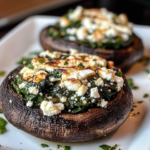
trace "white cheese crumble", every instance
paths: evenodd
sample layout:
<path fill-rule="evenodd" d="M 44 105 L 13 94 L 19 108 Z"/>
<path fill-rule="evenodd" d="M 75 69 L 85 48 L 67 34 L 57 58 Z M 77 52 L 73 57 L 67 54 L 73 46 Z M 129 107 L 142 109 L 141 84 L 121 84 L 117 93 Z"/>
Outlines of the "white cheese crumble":
<path fill-rule="evenodd" d="M 125 42 L 130 37 L 128 36 L 132 34 L 132 30 L 133 24 L 129 22 L 127 17 L 125 14 L 115 15 L 114 13 L 110 12 L 106 9 L 103 8 L 99 9 L 86 9 L 80 6 L 79 6 L 71 13 L 69 13 L 69 21 L 67 18 L 63 17 L 60 18 L 60 26 L 62 27 L 66 27 L 71 24 L 71 21 L 76 21 L 80 20 L 81 22 L 81 27 L 77 28 L 69 28 L 66 30 L 67 34 L 71 35 L 75 35 L 76 34 L 77 39 L 80 40 L 84 40 L 86 39 L 92 42 L 101 42 L 103 43 L 109 37 L 114 37 L 121 36 Z M 75 40 L 75 38 L 71 37 L 69 37 L 71 41 Z"/>
<path fill-rule="evenodd" d="M 52 82 L 59 81 L 62 80 L 60 78 L 50 77 L 49 76 L 49 80 Z"/>
<path fill-rule="evenodd" d="M 99 91 L 98 93 L 98 88 L 96 87 L 92 88 L 90 90 L 90 97 L 97 98 L 101 97 L 100 96 Z"/>
<path fill-rule="evenodd" d="M 83 84 L 78 90 L 77 93 L 78 96 L 82 96 L 87 92 L 88 88 L 88 87 Z"/>
<path fill-rule="evenodd" d="M 117 84 L 117 91 L 120 91 L 123 86 L 124 81 L 122 77 L 119 77 L 115 75 L 115 71 L 111 70 L 112 69 L 108 69 L 104 67 L 98 70 L 99 77 L 100 75 L 101 77 L 110 81 L 114 81 L 113 82 L 115 81 Z"/>
<path fill-rule="evenodd" d="M 77 91 L 81 85 L 81 82 L 77 80 L 75 80 L 69 79 L 71 80 L 66 80 L 60 83 L 62 84 L 58 85 L 61 87 L 66 87 L 68 90 L 73 91 Z"/>
<path fill-rule="evenodd" d="M 45 58 L 47 56 L 51 58 L 56 59 L 60 58 L 62 55 L 62 53 L 61 52 L 49 51 L 48 50 L 40 53 L 40 57 L 44 57 Z"/>
<path fill-rule="evenodd" d="M 103 85 L 104 83 L 103 79 L 102 78 L 98 78 L 95 82 L 96 85 L 99 86 Z"/>
<path fill-rule="evenodd" d="M 33 101 L 28 101 L 26 104 L 27 107 L 32 107 L 33 105 Z"/>
<path fill-rule="evenodd" d="M 22 89 L 27 85 L 27 82 L 23 81 L 20 85 L 19 83 L 19 88 Z"/>
<path fill-rule="evenodd" d="M 76 8 L 73 12 L 69 14 L 69 19 L 75 21 L 79 20 L 82 14 L 83 8 L 82 6 L 80 6 L 76 7 Z"/>
<path fill-rule="evenodd" d="M 76 55 L 78 52 L 78 50 L 70 48 L 69 51 L 71 56 L 72 55 Z"/>
<path fill-rule="evenodd" d="M 51 116 L 55 115 L 60 114 L 63 109 L 64 111 L 64 104 L 60 103 L 56 103 L 55 105 L 52 101 L 42 101 L 41 105 L 40 106 L 41 110 L 42 110 L 44 115 L 47 116 Z"/>
<path fill-rule="evenodd" d="M 64 96 L 60 98 L 60 102 L 65 103 L 67 101 L 67 97 Z"/>
<path fill-rule="evenodd" d="M 106 107 L 108 103 L 108 101 L 106 101 L 103 99 L 102 98 L 100 105 L 102 107 Z"/>
<path fill-rule="evenodd" d="M 29 93 L 36 95 L 40 92 L 39 91 L 37 87 L 29 87 L 28 91 L 29 89 Z"/>
<path fill-rule="evenodd" d="M 66 27 L 70 25 L 72 23 L 65 17 L 61 17 L 59 21 L 61 27 Z"/>

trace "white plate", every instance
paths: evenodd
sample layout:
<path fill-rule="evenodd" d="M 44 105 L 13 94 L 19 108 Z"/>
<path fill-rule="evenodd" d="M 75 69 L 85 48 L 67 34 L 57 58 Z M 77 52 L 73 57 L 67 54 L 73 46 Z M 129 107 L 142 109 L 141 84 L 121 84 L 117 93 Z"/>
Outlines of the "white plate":
<path fill-rule="evenodd" d="M 149 93 L 150 89 L 150 82 L 147 78 L 147 74 L 143 71 L 150 66 L 143 66 L 142 63 L 136 63 L 127 74 L 126 74 L 128 78 L 131 77 L 139 88 L 139 89 L 133 91 L 134 97 L 134 101 L 144 100 L 143 104 L 135 104 L 138 106 L 135 110 L 135 112 L 141 112 L 133 118 L 128 118 L 122 126 L 116 131 L 100 139 L 90 142 L 76 143 L 72 143 L 60 144 L 63 145 L 70 145 L 72 150 L 100 150 L 99 145 L 103 144 L 107 144 L 112 146 L 117 143 L 122 150 L 150 150 L 150 144 L 149 140 L 150 134 L 150 103 L 148 98 L 143 98 L 143 93 Z M 4 70 L 8 73 L 17 66 L 16 62 L 23 56 L 29 56 L 29 52 L 38 51 L 42 50 L 39 40 L 39 34 L 42 29 L 48 25 L 53 24 L 59 19 L 55 17 L 35 16 L 29 18 L 23 22 L 6 35 L 0 42 L 0 71 Z M 7 125 L 7 132 L 0 136 L 0 145 L 16 149 L 29 150 L 41 150 L 41 143 L 49 144 L 49 148 L 43 148 L 47 150 L 51 148 L 56 150 L 57 143 L 47 141 L 36 138 L 14 127 L 9 123 Z M 142 38 L 145 48 L 145 52 L 149 54 L 150 52 L 150 27 L 146 26 L 139 26 L 135 25 L 134 30 L 137 35 Z M 5 77 L 0 77 L 0 83 L 4 78 Z M 0 117 L 4 117 L 3 114 L 0 114 Z"/>

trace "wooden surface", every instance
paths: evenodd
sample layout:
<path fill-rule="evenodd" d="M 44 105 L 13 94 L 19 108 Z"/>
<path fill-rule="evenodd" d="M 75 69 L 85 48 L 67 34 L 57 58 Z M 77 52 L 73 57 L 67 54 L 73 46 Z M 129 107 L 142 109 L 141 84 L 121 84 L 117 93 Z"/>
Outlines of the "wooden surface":
<path fill-rule="evenodd" d="M 59 5 L 59 3 L 64 1 L 64 2 L 67 0 L 23 0 L 25 1 L 21 0 L 0 0 L 0 18 L 2 18 L 15 14 L 25 11 L 29 10 L 33 8 L 41 7 L 45 5 L 50 5 L 50 4 L 52 5 L 58 3 Z"/>

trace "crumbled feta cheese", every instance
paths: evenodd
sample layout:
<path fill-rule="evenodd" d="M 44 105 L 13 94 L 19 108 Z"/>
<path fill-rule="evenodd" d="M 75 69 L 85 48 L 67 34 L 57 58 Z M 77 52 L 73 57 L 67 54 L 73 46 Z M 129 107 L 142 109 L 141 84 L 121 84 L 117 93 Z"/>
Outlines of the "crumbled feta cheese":
<path fill-rule="evenodd" d="M 82 96 L 87 92 L 88 88 L 88 87 L 83 84 L 78 90 L 77 93 L 78 96 Z"/>
<path fill-rule="evenodd" d="M 30 93 L 36 95 L 40 92 L 39 91 L 37 87 L 30 87 L 28 88 L 29 92 Z"/>
<path fill-rule="evenodd" d="M 108 30 L 105 32 L 105 34 L 106 36 L 111 37 L 116 37 L 117 36 L 117 32 L 113 29 L 112 28 Z"/>
<path fill-rule="evenodd" d="M 26 80 L 32 78 L 36 72 L 36 70 L 30 69 L 26 67 L 23 67 L 20 72 L 20 74 L 24 75 L 23 76 L 23 79 Z"/>
<path fill-rule="evenodd" d="M 99 91 L 98 93 L 98 88 L 96 87 L 92 88 L 90 90 L 90 97 L 99 98 L 100 96 Z"/>
<path fill-rule="evenodd" d="M 127 34 L 121 34 L 122 39 L 125 41 L 127 41 L 129 39 L 129 35 Z"/>
<path fill-rule="evenodd" d="M 82 26 L 77 30 L 76 35 L 78 40 L 85 40 L 87 35 L 88 35 L 88 31 L 87 28 L 86 28 Z"/>
<path fill-rule="evenodd" d="M 71 72 L 70 71 L 70 76 L 67 77 L 69 78 L 73 78 L 82 80 L 94 75 L 95 75 L 95 71 L 88 69 L 84 69 L 86 70 L 82 70 Z M 63 79 L 63 76 L 62 77 Z"/>
<path fill-rule="evenodd" d="M 49 76 L 49 80 L 52 82 L 59 81 L 62 80 L 60 78 L 50 77 Z"/>
<path fill-rule="evenodd" d="M 105 68 L 104 66 L 102 69 L 101 67 L 98 71 L 99 76 L 100 76 L 105 79 L 110 80 L 115 80 L 115 72 L 113 70 Z"/>
<path fill-rule="evenodd" d="M 88 87 L 91 87 L 91 83 L 89 81 L 87 84 Z"/>
<path fill-rule="evenodd" d="M 74 36 L 70 36 L 67 38 L 71 41 L 76 41 L 76 37 Z"/>
<path fill-rule="evenodd" d="M 70 55 L 74 55 L 78 53 L 78 50 L 70 48 L 69 51 L 70 51 Z"/>
<path fill-rule="evenodd" d="M 67 97 L 64 96 L 60 98 L 60 102 L 65 103 L 67 101 Z"/>
<path fill-rule="evenodd" d="M 62 82 L 60 82 L 62 83 L 58 85 L 61 87 L 65 87 L 69 90 L 73 91 L 77 91 L 81 85 L 80 81 L 79 81 L 75 79 L 68 79 L 66 80 Z"/>
<path fill-rule="evenodd" d="M 57 52 L 53 51 L 52 52 L 47 50 L 47 51 L 42 52 L 40 53 L 40 57 L 44 57 L 45 58 L 47 56 L 51 58 L 56 59 L 60 58 L 62 55 L 62 53 L 61 52 Z"/>
<path fill-rule="evenodd" d="M 115 76 L 115 82 L 117 82 L 117 91 L 120 91 L 123 86 L 124 81 L 122 77 Z"/>
<path fill-rule="evenodd" d="M 33 105 L 33 101 L 28 101 L 26 104 L 27 107 L 32 107 Z"/>
<path fill-rule="evenodd" d="M 96 85 L 99 86 L 103 85 L 104 83 L 103 79 L 102 78 L 98 78 L 95 82 Z"/>
<path fill-rule="evenodd" d="M 77 28 L 67 28 L 66 33 L 70 34 L 71 35 L 75 35 L 77 31 Z"/>
<path fill-rule="evenodd" d="M 46 78 L 47 74 L 45 71 L 39 71 L 35 74 L 33 82 L 37 82 L 38 83 Z"/>
<path fill-rule="evenodd" d="M 43 93 L 40 92 L 39 95 L 42 96 L 43 96 Z"/>
<path fill-rule="evenodd" d="M 75 21 L 76 21 L 80 19 L 82 15 L 83 7 L 81 6 L 80 6 L 76 7 L 76 8 L 73 12 L 69 14 L 69 19 Z"/>
<path fill-rule="evenodd" d="M 27 82 L 23 81 L 20 85 L 19 83 L 19 88 L 22 89 L 27 85 Z"/>
<path fill-rule="evenodd" d="M 72 23 L 65 17 L 61 17 L 59 21 L 61 27 L 66 27 L 70 25 Z"/>
<path fill-rule="evenodd" d="M 41 110 L 42 110 L 44 115 L 47 116 L 51 116 L 56 115 L 60 113 L 61 113 L 62 110 L 64 110 L 64 104 L 60 103 L 56 103 L 55 105 L 52 101 L 42 101 L 41 105 L 40 106 Z"/>
<path fill-rule="evenodd" d="M 102 98 L 100 105 L 102 107 L 106 107 L 108 103 L 108 101 L 106 101 L 103 99 Z"/>

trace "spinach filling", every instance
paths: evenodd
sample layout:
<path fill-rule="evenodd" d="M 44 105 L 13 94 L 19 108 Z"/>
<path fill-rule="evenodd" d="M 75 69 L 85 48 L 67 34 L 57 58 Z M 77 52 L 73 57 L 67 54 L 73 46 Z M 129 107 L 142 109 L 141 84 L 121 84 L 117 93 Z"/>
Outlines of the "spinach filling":
<path fill-rule="evenodd" d="M 22 79 L 22 75 L 18 74 L 13 74 L 14 80 L 12 83 L 13 88 L 14 88 L 18 95 L 19 95 L 24 99 L 27 104 L 28 101 L 32 101 L 34 107 L 40 107 L 40 104 L 45 100 L 49 100 L 49 97 L 53 97 L 52 98 L 53 103 L 57 103 L 60 102 L 60 98 L 64 96 L 67 97 L 67 102 L 64 103 L 65 108 L 62 112 L 76 113 L 83 112 L 93 107 L 97 107 L 99 102 L 102 100 L 100 99 L 105 99 L 105 101 L 109 101 L 113 99 L 116 95 L 118 93 L 117 89 L 116 82 L 113 82 L 103 79 L 104 83 L 104 85 L 98 87 L 98 92 L 100 93 L 101 97 L 102 98 L 94 98 L 90 97 L 90 88 L 97 87 L 95 84 L 94 80 L 98 79 L 99 75 L 97 74 L 93 77 L 87 78 L 87 82 L 91 84 L 91 86 L 88 90 L 84 96 L 77 96 L 75 91 L 70 91 L 65 88 L 61 88 L 59 85 L 60 81 L 52 82 L 50 81 L 50 77 L 53 77 L 61 80 L 61 73 L 62 69 L 58 70 L 54 70 L 53 72 L 47 72 L 48 76 L 47 74 L 47 78 L 38 83 L 29 81 L 27 82 Z M 31 87 L 35 87 L 40 91 L 37 95 L 29 93 L 29 88 Z M 26 82 L 26 86 L 21 89 L 19 88 L 19 84 L 24 83 L 22 82 Z M 118 76 L 122 76 L 122 73 L 116 69 L 116 75 Z M 29 66 L 32 64 L 28 64 Z"/>
<path fill-rule="evenodd" d="M 78 40 L 76 36 L 77 35 L 74 35 L 75 39 L 75 40 L 79 45 L 83 44 L 81 45 L 88 46 L 94 48 L 112 49 L 119 49 L 124 48 L 129 46 L 133 43 L 135 36 L 136 35 L 132 34 L 128 37 L 130 38 L 126 41 L 125 42 L 121 36 L 113 37 L 109 36 L 111 37 L 106 36 L 107 41 L 103 42 L 91 42 L 88 40 Z M 82 25 L 80 20 L 74 21 L 69 20 L 69 19 L 68 15 L 73 12 L 73 9 L 72 9 L 68 11 L 69 12 L 65 14 L 64 17 L 66 17 L 71 23 L 70 25 L 66 27 L 61 27 L 58 22 L 53 26 L 50 27 L 47 34 L 53 38 L 53 40 L 60 39 L 62 38 L 69 41 L 69 36 L 71 35 L 67 34 L 66 30 L 69 28 L 78 28 L 82 26 L 80 25 Z M 117 23 L 115 21 L 115 16 L 113 21 L 116 25 Z"/>
<path fill-rule="evenodd" d="M 106 36 L 107 40 L 105 43 L 101 42 L 94 42 L 94 43 L 87 40 L 82 40 L 82 41 L 77 39 L 78 38 L 74 35 L 76 39 L 76 41 L 79 45 L 89 46 L 93 48 L 97 48 L 110 49 L 118 49 L 122 48 L 127 47 L 133 43 L 135 35 L 133 34 L 132 34 L 127 41 L 123 41 L 122 37 L 121 36 L 117 37 L 107 37 Z M 76 21 L 74 26 L 74 24 L 72 24 L 72 25 L 65 28 L 59 27 L 57 26 L 59 25 L 56 25 L 52 27 L 49 28 L 48 35 L 52 37 L 53 39 L 54 40 L 63 38 L 64 39 L 69 41 L 69 37 L 70 35 L 66 33 L 67 28 L 75 27 L 76 25 Z"/>

